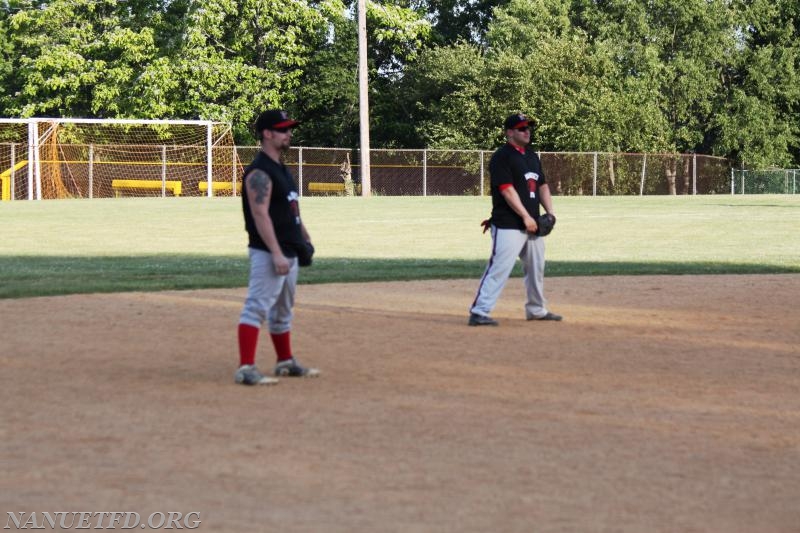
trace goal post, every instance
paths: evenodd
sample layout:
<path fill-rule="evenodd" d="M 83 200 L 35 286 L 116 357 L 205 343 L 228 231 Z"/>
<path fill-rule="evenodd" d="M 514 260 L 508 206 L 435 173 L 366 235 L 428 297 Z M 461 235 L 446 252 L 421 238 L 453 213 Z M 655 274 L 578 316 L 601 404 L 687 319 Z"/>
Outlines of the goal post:
<path fill-rule="evenodd" d="M 212 121 L 112 119 L 37 118 L 33 119 L 0 119 L 0 174 L 4 192 L 6 181 L 18 200 L 23 190 L 29 199 L 96 198 L 131 196 L 201 196 L 236 195 L 241 186 L 239 176 L 242 166 L 237 154 L 230 124 Z M 21 178 L 24 172 L 29 177 L 26 184 Z"/>
<path fill-rule="evenodd" d="M 731 169 L 731 194 L 798 194 L 798 179 L 800 175 L 800 169 L 789 169 L 782 168 L 778 169 L 753 170 Z"/>
<path fill-rule="evenodd" d="M 0 201 L 5 201 L 26 198 L 33 193 L 29 184 L 33 179 L 33 173 L 29 172 L 28 163 L 32 158 L 29 142 L 31 137 L 30 124 L 29 120 L 0 118 Z"/>

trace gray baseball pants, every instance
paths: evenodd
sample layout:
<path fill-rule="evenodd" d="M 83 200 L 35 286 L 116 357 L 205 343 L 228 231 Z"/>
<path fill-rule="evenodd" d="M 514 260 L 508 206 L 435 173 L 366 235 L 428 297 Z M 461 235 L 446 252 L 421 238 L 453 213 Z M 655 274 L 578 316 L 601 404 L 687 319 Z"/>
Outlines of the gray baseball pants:
<path fill-rule="evenodd" d="M 276 274 L 270 253 L 259 249 L 249 248 L 250 264 L 250 270 L 248 292 L 240 318 L 240 323 L 260 328 L 266 320 L 269 324 L 269 333 L 280 334 L 291 330 L 294 300 L 299 266 L 296 258 L 287 258 L 291 264 L 289 274 L 281 276 Z"/>
<path fill-rule="evenodd" d="M 493 242 L 492 253 L 478 289 L 476 297 L 469 312 L 488 317 L 496 304 L 513 269 L 517 256 L 522 260 L 527 300 L 525 304 L 526 318 L 540 318 L 547 314 L 546 301 L 544 294 L 545 249 L 544 239 L 516 229 L 499 229 L 492 225 L 491 229 Z"/>

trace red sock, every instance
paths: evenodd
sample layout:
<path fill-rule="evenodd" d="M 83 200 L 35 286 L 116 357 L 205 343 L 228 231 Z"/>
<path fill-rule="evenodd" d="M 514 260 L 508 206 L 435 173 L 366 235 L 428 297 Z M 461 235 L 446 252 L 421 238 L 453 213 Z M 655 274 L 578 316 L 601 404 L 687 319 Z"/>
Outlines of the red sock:
<path fill-rule="evenodd" d="M 240 365 L 253 365 L 254 363 L 259 333 L 259 328 L 245 324 L 239 324 L 238 329 L 238 334 L 240 357 Z"/>
<path fill-rule="evenodd" d="M 290 331 L 278 334 L 272 333 L 271 336 L 276 353 L 278 362 L 284 361 L 292 358 L 292 354 L 290 338 Z"/>

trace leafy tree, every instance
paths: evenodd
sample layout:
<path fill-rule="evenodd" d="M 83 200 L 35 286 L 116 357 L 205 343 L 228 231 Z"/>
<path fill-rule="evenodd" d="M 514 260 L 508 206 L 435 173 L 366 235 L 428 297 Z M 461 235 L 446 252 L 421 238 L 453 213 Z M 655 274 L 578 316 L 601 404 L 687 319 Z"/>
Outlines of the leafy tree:
<path fill-rule="evenodd" d="M 719 141 L 721 132 L 732 131 L 728 109 L 732 101 L 769 121 L 772 115 L 762 96 L 752 96 L 755 86 L 744 93 L 731 71 L 741 80 L 742 41 L 737 39 L 733 4 L 722 0 L 688 0 L 679 4 L 668 0 L 622 0 L 607 2 L 588 0 L 512 0 L 497 10 L 487 30 L 485 52 L 475 45 L 463 43 L 426 51 L 404 81 L 404 91 L 418 99 L 417 113 L 423 115 L 420 130 L 424 142 L 445 146 L 482 145 L 497 137 L 496 123 L 507 111 L 524 110 L 536 116 L 540 124 L 534 139 L 544 150 L 699 151 L 726 153 Z M 752 78 L 756 72 L 795 72 L 796 55 L 787 49 L 797 34 L 794 27 L 780 41 L 780 59 L 764 51 L 746 60 Z M 786 118 L 794 113 L 790 88 L 799 86 L 790 75 L 783 86 L 771 78 L 770 87 L 781 86 Z M 789 2 L 780 3 L 783 11 L 777 19 L 788 20 Z M 752 7 L 764 13 L 776 13 L 760 5 Z M 764 137 L 754 129 L 754 137 Z"/>
<path fill-rule="evenodd" d="M 359 142 L 359 114 L 357 26 L 354 20 L 343 12 L 330 18 L 329 38 L 324 41 L 306 64 L 296 92 L 296 100 L 289 106 L 295 115 L 305 122 L 308 126 L 299 128 L 296 133 L 296 141 L 310 146 L 356 147 Z"/>
<path fill-rule="evenodd" d="M 9 20 L 11 12 L 10 7 L 6 2 L 0 2 L 0 95 L 7 95 L 11 89 L 11 78 L 13 71 L 13 66 L 14 48 L 10 36 Z M 2 96 L 0 96 L 0 116 L 3 116 L 2 100 Z"/>
<path fill-rule="evenodd" d="M 800 161 L 800 124 L 797 117 L 800 110 L 800 7 L 796 2 L 784 1 L 746 0 L 738 3 L 737 46 L 736 61 L 725 75 L 726 97 L 714 123 L 719 131 L 714 147 L 720 152 L 736 158 L 740 164 L 757 168 L 798 165 Z"/>
<path fill-rule="evenodd" d="M 297 101 L 289 107 L 296 107 L 298 115 L 314 123 L 313 130 L 300 128 L 298 132 L 298 141 L 313 145 L 355 147 L 359 144 L 358 40 L 355 1 L 341 16 L 330 16 L 328 38 L 323 42 L 305 67 L 297 92 Z M 393 3 L 367 2 L 367 26 L 371 143 L 372 147 L 403 145 L 413 133 L 414 125 L 407 120 L 405 112 L 395 99 L 397 82 L 405 75 L 405 68 L 429 42 L 431 31 L 430 25 L 421 14 L 411 7 Z M 326 118 L 320 124 L 320 117 Z"/>
<path fill-rule="evenodd" d="M 510 0 L 440 0 L 435 2 L 429 1 L 421 2 L 423 8 L 427 10 L 429 16 L 433 21 L 433 27 L 436 42 L 441 45 L 454 44 L 458 42 L 463 42 L 475 44 L 482 46 L 486 43 L 486 34 L 495 9 L 507 5 Z"/>
<path fill-rule="evenodd" d="M 413 124 L 419 137 L 411 140 L 410 145 L 418 147 L 429 146 L 440 148 L 470 148 L 476 145 L 479 139 L 487 137 L 490 126 L 486 118 L 487 112 L 484 107 L 490 104 L 483 93 L 487 88 L 483 79 L 486 63 L 483 53 L 474 45 L 461 43 L 450 47 L 437 47 L 423 52 L 420 57 L 408 71 L 397 92 L 399 106 L 406 110 L 408 123 Z"/>
<path fill-rule="evenodd" d="M 684 0 L 397 0 L 367 3 L 372 146 L 411 147 L 487 148 L 501 142 L 500 120 L 511 111 L 527 111 L 539 120 L 533 141 L 543 150 L 700 152 L 731 156 L 750 167 L 800 165 L 800 4 L 793 0 Z M 259 110 L 273 106 L 285 107 L 314 127 L 298 129 L 296 141 L 307 145 L 356 147 L 358 140 L 357 34 L 354 0 L 0 0 L 0 115 L 211 119 L 233 122 L 237 143 L 253 142 L 248 127 Z"/>
<path fill-rule="evenodd" d="M 538 147 L 551 150 L 618 150 L 627 143 L 626 129 L 638 131 L 645 126 L 659 123 L 650 107 L 639 108 L 635 97 L 617 93 L 625 83 L 611 48 L 602 42 L 592 43 L 586 33 L 572 24 L 568 0 L 512 0 L 506 7 L 497 10 L 487 33 L 488 48 L 485 52 L 476 45 L 463 43 L 426 52 L 409 73 L 409 94 L 430 98 L 421 108 L 427 110 L 420 129 L 426 142 L 440 147 L 493 146 L 502 140 L 501 121 L 508 113 L 523 111 L 533 115 L 539 124 L 533 136 Z"/>
<path fill-rule="evenodd" d="M 0 98 L 0 105 L 6 114 L 25 117 L 39 115 L 98 117 L 114 116 L 119 110 L 118 97 L 129 89 L 137 73 L 155 54 L 152 29 L 131 24 L 132 19 L 120 16 L 127 13 L 113 0 L 54 0 L 38 4 L 23 2 L 16 5 L 6 23 L 7 40 L 5 46 L 14 49 L 11 61 L 13 73 L 5 77 L 6 91 Z"/>
<path fill-rule="evenodd" d="M 163 60 L 155 62 L 144 72 L 142 88 L 133 107 L 141 109 L 157 101 L 162 94 L 176 116 L 227 121 L 233 124 L 237 142 L 253 143 L 250 125 L 260 110 L 269 107 L 287 107 L 293 100 L 306 64 L 326 37 L 327 15 L 343 8 L 337 0 L 330 0 L 313 6 L 303 0 L 294 2 L 245 0 L 199 0 L 191 4 L 185 19 L 184 37 L 178 53 Z"/>

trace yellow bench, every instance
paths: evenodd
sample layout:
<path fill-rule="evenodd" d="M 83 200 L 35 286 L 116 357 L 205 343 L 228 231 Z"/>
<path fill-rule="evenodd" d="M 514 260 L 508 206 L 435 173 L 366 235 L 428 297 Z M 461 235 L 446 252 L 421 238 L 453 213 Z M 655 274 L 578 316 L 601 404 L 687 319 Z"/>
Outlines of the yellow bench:
<path fill-rule="evenodd" d="M 310 182 L 308 185 L 309 192 L 344 192 L 345 188 L 344 183 L 330 183 L 314 182 Z"/>
<path fill-rule="evenodd" d="M 147 180 L 125 179 L 114 179 L 112 182 L 112 188 L 116 197 L 120 197 L 123 190 L 141 189 L 152 190 L 162 190 L 162 183 L 165 191 L 169 191 L 175 196 L 181 196 L 182 186 L 181 181 L 175 181 Z"/>
<path fill-rule="evenodd" d="M 345 183 L 312 182 L 308 182 L 308 191 L 311 193 L 345 193 Z M 355 194 L 360 194 L 361 187 L 360 184 L 354 184 L 354 190 Z"/>
<path fill-rule="evenodd" d="M 223 191 L 232 191 L 233 187 L 231 182 L 212 182 L 212 192 Z M 208 189 L 208 181 L 199 181 L 198 184 L 199 190 L 202 192 L 207 193 Z M 241 192 L 241 182 L 236 182 L 236 191 L 237 193 Z"/>
<path fill-rule="evenodd" d="M 13 167 L 1 173 L 0 174 L 0 198 L 3 201 L 11 201 L 11 174 L 16 171 L 27 165 L 27 160 L 22 160 Z"/>

